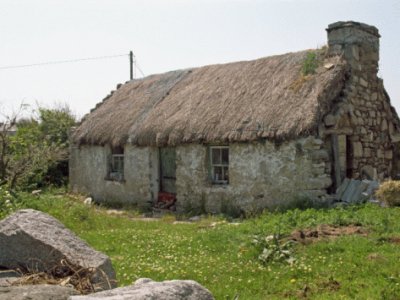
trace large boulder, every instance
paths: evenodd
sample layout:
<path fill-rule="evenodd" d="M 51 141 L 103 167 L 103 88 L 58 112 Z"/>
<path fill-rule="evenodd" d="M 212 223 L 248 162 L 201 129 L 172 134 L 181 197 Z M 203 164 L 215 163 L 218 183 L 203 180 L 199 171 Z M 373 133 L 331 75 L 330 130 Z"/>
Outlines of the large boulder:
<path fill-rule="evenodd" d="M 56 300 L 65 300 L 69 299 L 69 296 L 78 294 L 77 291 L 70 287 L 65 287 L 53 285 L 25 285 L 23 286 L 18 286 L 0 287 L 0 300 Z"/>
<path fill-rule="evenodd" d="M 94 300 L 98 299 L 111 300 L 147 300 L 151 299 L 174 300 L 214 300 L 214 298 L 208 290 L 195 281 L 189 280 L 176 280 L 157 282 L 144 278 L 136 281 L 133 285 L 129 286 L 82 296 L 71 296 L 68 300 Z"/>
<path fill-rule="evenodd" d="M 102 290 L 116 287 L 115 273 L 110 260 L 107 256 L 102 253 L 95 250 L 69 230 L 62 225 L 58 220 L 44 213 L 30 209 L 20 210 L 0 222 L 0 267 L 4 267 L 10 269 L 24 269 L 31 272 L 46 272 L 60 266 L 61 261 L 66 265 L 71 265 L 75 268 L 91 268 L 94 270 L 90 280 L 98 290 Z"/>

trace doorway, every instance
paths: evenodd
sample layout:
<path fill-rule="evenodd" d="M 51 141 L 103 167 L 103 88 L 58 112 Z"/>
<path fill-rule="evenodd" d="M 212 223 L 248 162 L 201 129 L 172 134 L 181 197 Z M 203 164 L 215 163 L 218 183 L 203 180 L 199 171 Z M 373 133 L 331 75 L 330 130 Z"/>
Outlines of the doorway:
<path fill-rule="evenodd" d="M 160 149 L 160 192 L 167 193 L 176 194 L 176 151 L 174 147 L 164 147 Z"/>

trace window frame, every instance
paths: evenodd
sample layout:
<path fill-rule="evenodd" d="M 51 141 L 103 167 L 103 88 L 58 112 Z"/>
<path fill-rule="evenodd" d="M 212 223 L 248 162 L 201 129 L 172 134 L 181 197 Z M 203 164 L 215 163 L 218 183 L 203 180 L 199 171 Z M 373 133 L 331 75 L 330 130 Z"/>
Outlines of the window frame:
<path fill-rule="evenodd" d="M 124 182 L 124 169 L 125 165 L 124 152 L 124 148 L 122 147 L 118 147 L 116 148 L 111 148 L 111 154 L 109 162 L 108 173 L 106 178 L 107 180 Z"/>
<path fill-rule="evenodd" d="M 210 175 L 211 183 L 215 185 L 228 185 L 229 183 L 229 146 L 227 145 L 212 145 L 214 146 L 209 146 L 209 163 Z M 215 168 L 218 168 L 217 167 L 221 168 L 222 174 L 222 178 L 225 178 L 226 173 L 225 168 L 227 169 L 227 180 L 223 179 L 222 180 L 218 179 L 215 178 Z M 213 160 L 213 150 L 214 150 L 216 149 L 220 150 L 220 158 L 219 156 L 220 163 L 214 163 Z M 222 150 L 227 148 L 228 152 L 228 162 L 224 164 L 222 157 Z"/>

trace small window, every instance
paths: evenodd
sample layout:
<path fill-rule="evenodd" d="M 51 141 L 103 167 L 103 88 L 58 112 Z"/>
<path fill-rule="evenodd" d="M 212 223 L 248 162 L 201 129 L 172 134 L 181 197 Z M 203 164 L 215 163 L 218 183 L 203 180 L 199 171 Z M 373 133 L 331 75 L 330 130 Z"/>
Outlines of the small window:
<path fill-rule="evenodd" d="M 217 184 L 229 184 L 229 146 L 211 146 L 210 149 L 210 155 L 211 175 L 212 183 Z"/>
<path fill-rule="evenodd" d="M 109 179 L 111 180 L 122 181 L 124 178 L 124 151 L 122 147 L 117 147 L 112 149 L 112 153 L 111 157 L 110 166 Z"/>

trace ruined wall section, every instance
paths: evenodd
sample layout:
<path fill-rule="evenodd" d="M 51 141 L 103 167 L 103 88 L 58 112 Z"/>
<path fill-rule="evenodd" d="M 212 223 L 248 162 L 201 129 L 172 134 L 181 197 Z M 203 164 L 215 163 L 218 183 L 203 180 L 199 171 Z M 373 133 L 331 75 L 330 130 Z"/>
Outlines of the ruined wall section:
<path fill-rule="evenodd" d="M 332 184 L 330 174 L 326 172 L 329 157 L 327 151 L 321 148 L 324 144 L 321 140 L 313 137 L 310 137 L 284 143 L 278 146 L 273 142 L 266 141 L 250 143 L 237 143 L 229 144 L 229 185 L 218 185 L 212 184 L 209 175 L 209 147 L 202 145 L 185 145 L 177 147 L 177 179 L 176 183 L 177 189 L 177 210 L 183 212 L 194 212 L 227 213 L 233 215 L 239 212 L 258 212 L 265 208 L 273 209 L 297 200 L 302 202 L 306 197 L 318 201 L 327 201 L 326 188 Z"/>
<path fill-rule="evenodd" d="M 336 107 L 335 112 L 325 117 L 325 135 L 336 133 L 347 138 L 347 151 L 352 152 L 347 157 L 347 174 L 354 178 L 384 179 L 391 175 L 393 152 L 393 137 L 398 130 L 398 119 L 390 104 L 390 100 L 384 89 L 382 80 L 377 75 L 379 64 L 379 33 L 375 27 L 360 23 L 352 22 L 338 22 L 328 26 L 328 33 L 329 55 L 343 55 L 349 66 L 349 75 L 343 95 Z"/>

